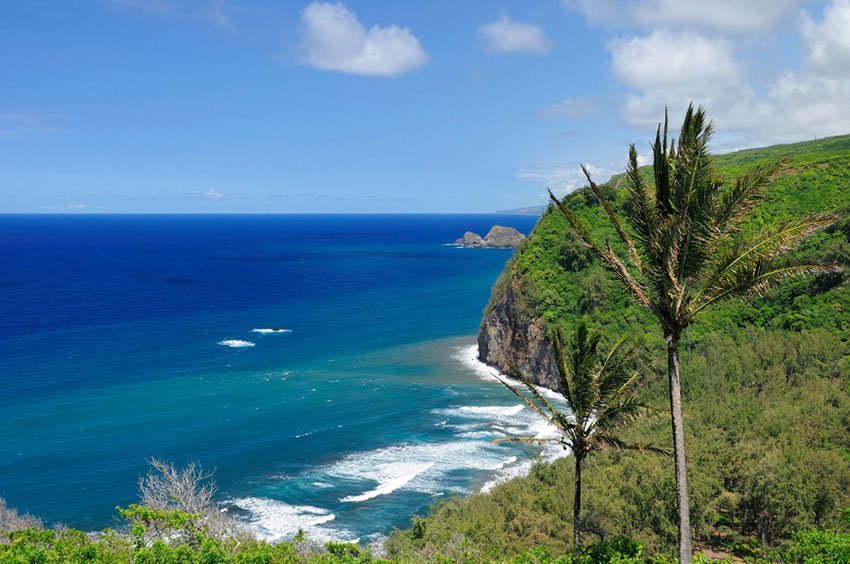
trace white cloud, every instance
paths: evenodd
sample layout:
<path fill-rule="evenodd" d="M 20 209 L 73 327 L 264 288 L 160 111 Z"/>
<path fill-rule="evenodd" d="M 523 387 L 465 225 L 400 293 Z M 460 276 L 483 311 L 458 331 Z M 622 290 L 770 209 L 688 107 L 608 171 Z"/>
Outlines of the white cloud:
<path fill-rule="evenodd" d="M 825 9 L 822 21 L 816 21 L 803 12 L 801 32 L 807 52 L 808 65 L 799 71 L 785 70 L 772 77 L 761 78 L 749 70 L 736 53 L 736 43 L 730 39 L 709 36 L 696 32 L 673 32 L 657 29 L 648 34 L 616 39 L 609 43 L 612 73 L 629 90 L 621 109 L 623 118 L 627 123 L 644 128 L 654 126 L 663 116 L 664 108 L 669 107 L 672 122 L 676 123 L 689 101 L 704 105 L 726 141 L 721 141 L 720 149 L 800 140 L 850 132 L 850 37 L 841 31 L 850 29 L 850 0 L 836 0 Z"/>
<path fill-rule="evenodd" d="M 574 167 L 554 166 L 521 170 L 516 174 L 517 178 L 536 182 L 551 190 L 557 196 L 561 197 L 587 184 L 586 177 L 579 166 Z M 619 172 L 588 164 L 585 165 L 593 180 L 598 184 L 604 183 L 614 174 Z"/>
<path fill-rule="evenodd" d="M 561 0 L 566 9 L 580 12 L 593 24 L 615 27 L 637 27 L 648 28 L 665 27 L 678 28 L 682 26 L 731 33 L 745 33 L 764 30 L 773 27 L 787 16 L 798 2 L 797 0 Z"/>
<path fill-rule="evenodd" d="M 712 110 L 723 108 L 730 109 L 752 97 L 744 81 L 744 68 L 736 59 L 732 44 L 728 40 L 707 37 L 694 33 L 679 33 L 657 30 L 648 35 L 617 39 L 609 43 L 608 49 L 612 56 L 611 67 L 616 78 L 631 90 L 623 108 L 623 117 L 629 123 L 644 127 L 656 124 L 667 106 L 673 116 L 679 115 L 691 100 Z"/>
<path fill-rule="evenodd" d="M 220 192 L 213 188 L 210 188 L 204 195 L 206 198 L 211 199 L 221 199 L 225 197 L 224 193 Z"/>
<path fill-rule="evenodd" d="M 807 12 L 802 12 L 802 32 L 808 48 L 808 59 L 813 68 L 825 74 L 836 75 L 850 73 L 850 0 L 837 0 L 826 8 L 823 21 L 819 23 L 814 22 Z"/>
<path fill-rule="evenodd" d="M 487 50 L 502 53 L 512 52 L 543 53 L 551 49 L 551 43 L 540 27 L 530 23 L 514 21 L 506 15 L 493 22 L 484 25 L 479 28 L 479 32 L 483 39 Z"/>
<path fill-rule="evenodd" d="M 427 56 L 419 41 L 409 29 L 393 25 L 382 27 L 376 25 L 367 30 L 352 12 L 341 3 L 336 4 L 313 2 L 302 11 L 303 33 L 301 47 L 303 63 L 319 69 L 369 76 L 391 76 L 420 67 L 426 62 Z"/>
<path fill-rule="evenodd" d="M 72 204 L 69 208 L 76 210 L 83 210 L 88 208 L 87 204 L 80 202 L 81 203 Z"/>
<path fill-rule="evenodd" d="M 609 43 L 609 50 L 612 55 L 612 68 L 616 76 L 626 85 L 632 88 L 660 87 L 665 88 L 677 87 L 683 82 L 697 81 L 701 87 L 719 81 L 727 82 L 740 79 L 741 67 L 735 60 L 731 43 L 721 39 L 712 39 L 693 33 L 677 33 L 657 30 L 646 36 L 637 36 L 626 39 L 618 39 Z"/>
<path fill-rule="evenodd" d="M 573 98 L 565 98 L 564 100 L 548 106 L 543 111 L 543 115 L 554 116 L 566 116 L 571 118 L 575 118 L 590 114 L 595 110 L 594 103 L 581 96 Z"/>

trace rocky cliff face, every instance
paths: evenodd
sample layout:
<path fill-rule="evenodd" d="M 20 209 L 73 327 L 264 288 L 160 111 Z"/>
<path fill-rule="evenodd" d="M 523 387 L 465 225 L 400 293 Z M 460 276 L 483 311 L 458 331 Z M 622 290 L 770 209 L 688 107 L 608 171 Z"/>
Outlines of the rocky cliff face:
<path fill-rule="evenodd" d="M 521 281 L 513 276 L 504 286 L 501 295 L 494 295 L 483 320 L 478 336 L 479 359 L 505 373 L 510 373 L 510 365 L 514 365 L 534 382 L 550 389 L 558 390 L 554 356 L 551 346 L 545 337 L 544 325 L 541 320 L 525 318 L 519 305 L 521 288 Z"/>

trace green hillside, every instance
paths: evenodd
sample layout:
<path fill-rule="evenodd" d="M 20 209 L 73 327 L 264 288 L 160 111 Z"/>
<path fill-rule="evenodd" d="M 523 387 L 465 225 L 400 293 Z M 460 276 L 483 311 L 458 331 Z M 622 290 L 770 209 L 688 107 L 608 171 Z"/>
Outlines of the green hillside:
<path fill-rule="evenodd" d="M 699 546 L 727 555 L 756 556 L 785 549 L 807 529 L 848 529 L 841 512 L 850 502 L 850 221 L 846 216 L 830 228 L 811 237 L 796 251 L 799 255 L 844 264 L 845 273 L 793 281 L 749 302 L 727 302 L 706 313 L 683 336 L 682 371 L 688 443 L 692 518 Z M 550 206 L 494 287 L 489 309 L 502 298 L 508 287 L 519 288 L 517 317 L 544 319 L 548 331 L 560 325 L 568 331 L 582 320 L 602 329 L 612 338 L 627 333 L 643 352 L 645 399 L 663 408 L 667 401 L 663 336 L 648 312 L 635 305 L 569 233 L 566 218 Z M 555 555 L 564 552 L 571 527 L 572 461 L 562 460 L 536 468 L 531 476 L 497 487 L 492 494 L 445 502 L 411 531 L 397 535 L 394 541 L 401 552 L 445 545 L 462 532 L 465 541 L 491 558 L 504 558 L 541 545 Z M 610 452 L 589 460 L 586 469 L 583 519 L 592 532 L 586 542 L 609 540 L 620 535 L 639 541 L 647 554 L 674 554 L 676 541 L 676 512 L 672 460 L 655 456 Z M 746 229 L 758 229 L 803 214 L 850 209 L 850 135 L 715 156 L 716 171 L 728 181 L 758 163 L 786 159 Z M 570 194 L 564 201 L 600 236 L 608 234 L 614 246 L 618 242 L 589 188 Z M 631 439 L 669 446 L 669 420 L 663 418 L 634 427 Z M 620 209 L 627 205 L 622 176 L 612 178 L 603 188 Z"/>

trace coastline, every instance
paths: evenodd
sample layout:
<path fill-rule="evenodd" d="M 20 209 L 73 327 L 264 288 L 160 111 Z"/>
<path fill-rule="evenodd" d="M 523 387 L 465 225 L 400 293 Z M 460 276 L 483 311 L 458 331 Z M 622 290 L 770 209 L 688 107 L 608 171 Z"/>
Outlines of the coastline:
<path fill-rule="evenodd" d="M 331 493 L 338 484 L 355 480 L 364 484 L 357 492 L 334 496 L 325 504 L 314 503 L 308 498 L 292 504 L 274 497 L 280 493 L 280 484 L 266 495 L 230 496 L 223 500 L 223 505 L 241 517 L 258 537 L 271 542 L 290 539 L 299 529 L 317 541 L 380 543 L 390 529 L 377 529 L 366 532 L 350 530 L 346 511 L 369 507 L 382 512 L 407 497 L 424 498 L 413 511 L 394 525 L 404 528 L 415 515 L 420 514 L 445 495 L 466 495 L 490 491 L 496 486 L 513 478 L 527 475 L 538 459 L 550 461 L 570 454 L 557 444 L 535 447 L 492 444 L 493 439 L 514 436 L 531 436 L 545 438 L 557 436 L 555 429 L 519 402 L 495 379 L 495 369 L 478 360 L 474 337 L 452 337 L 394 347 L 388 350 L 371 352 L 367 357 L 432 357 L 440 354 L 439 368 L 427 384 L 438 387 L 467 386 L 481 391 L 476 401 L 463 401 L 460 395 L 457 402 L 420 413 L 422 424 L 438 428 L 442 434 L 440 440 L 391 444 L 371 450 L 352 452 L 333 459 L 323 466 L 307 469 L 301 475 L 281 477 L 282 481 L 298 481 L 301 488 L 314 488 Z M 560 397 L 554 391 L 540 389 L 554 402 Z M 458 482 L 457 473 L 468 475 Z"/>

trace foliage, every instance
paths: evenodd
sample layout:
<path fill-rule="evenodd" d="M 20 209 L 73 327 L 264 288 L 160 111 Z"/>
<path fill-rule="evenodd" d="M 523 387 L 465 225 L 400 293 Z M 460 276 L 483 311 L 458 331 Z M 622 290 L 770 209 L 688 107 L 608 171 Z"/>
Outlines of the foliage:
<path fill-rule="evenodd" d="M 580 324 L 568 344 L 564 342 L 563 331 L 557 331 L 553 337 L 559 391 L 569 406 L 569 412 L 560 411 L 548 401 L 529 377 L 514 367 L 511 374 L 527 388 L 529 395 L 498 376 L 499 381 L 536 413 L 557 429 L 560 436 L 552 438 L 531 437 L 500 439 L 496 442 L 508 441 L 542 443 L 554 442 L 569 448 L 575 461 L 573 525 L 573 546 L 578 547 L 580 543 L 581 477 L 584 460 L 594 452 L 608 449 L 664 452 L 662 449 L 629 443 L 621 439 L 620 430 L 656 410 L 637 399 L 635 391 L 640 381 L 640 371 L 632 371 L 632 351 L 624 349 L 625 337 L 617 342 L 606 354 L 602 354 L 599 346 L 603 335 L 599 332 L 591 332 L 585 324 Z"/>
<path fill-rule="evenodd" d="M 687 444 L 689 449 L 692 522 L 700 542 L 742 557 L 754 557 L 763 553 L 762 538 L 780 552 L 795 542 L 797 553 L 789 562 L 804 561 L 802 544 L 826 546 L 850 532 L 850 525 L 839 514 L 850 503 L 850 286 L 845 273 L 793 281 L 750 301 L 720 302 L 682 335 Z M 409 530 L 395 533 L 387 543 L 402 555 L 424 546 L 441 547 L 453 530 L 486 547 L 486 554 L 513 557 L 542 546 L 554 557 L 565 554 L 572 502 L 573 467 L 568 459 L 538 466 L 527 476 L 496 487 L 490 494 L 442 502 L 426 518 L 417 518 L 418 537 L 413 539 Z M 509 285 L 516 291 L 521 317 L 545 319 L 550 331 L 574 329 L 582 320 L 605 326 L 608 334 L 628 333 L 638 347 L 656 351 L 664 344 L 649 313 L 632 302 L 618 285 L 608 283 L 604 309 L 589 314 L 581 310 L 582 284 L 593 268 L 565 269 L 560 251 L 569 231 L 566 218 L 551 205 L 499 278 L 489 307 L 500 300 Z M 600 542 L 622 534 L 642 543 L 646 556 L 671 554 L 676 542 L 675 493 L 670 460 L 609 451 L 588 461 L 583 517 L 585 531 Z M 732 178 L 755 166 L 784 159 L 745 229 L 762 230 L 800 216 L 846 210 L 850 199 L 850 136 L 714 156 L 716 175 Z M 850 244 L 850 217 L 846 214 L 831 227 L 812 236 L 794 252 L 794 260 L 812 261 L 840 256 Z M 569 195 L 565 201 L 597 239 L 609 238 L 616 249 L 625 251 L 588 187 Z M 669 425 L 646 420 L 627 432 L 625 439 L 669 445 Z M 653 403 L 666 401 L 667 389 L 663 373 L 649 369 L 641 399 Z M 615 188 L 611 204 L 620 211 L 628 202 L 622 174 L 606 184 Z M 650 367 L 664 362 L 660 355 L 646 355 L 643 360 Z"/>
<path fill-rule="evenodd" d="M 788 257 L 788 252 L 811 235 L 831 225 L 837 216 L 827 213 L 803 216 L 758 230 L 748 229 L 752 209 L 761 201 L 770 178 L 780 170 L 781 160 L 752 168 L 728 186 L 716 175 L 709 149 L 713 128 L 702 107 L 688 106 L 677 144 L 669 138 L 666 112 L 663 128 L 659 125 L 654 146 L 651 183 L 639 167 L 636 147 L 631 144 L 626 174 L 627 214 L 621 214 L 613 208 L 614 195 L 597 185 L 582 166 L 594 194 L 625 252 L 616 251 L 607 237 L 603 242 L 593 237 L 584 221 L 550 192 L 552 203 L 561 211 L 576 236 L 593 253 L 634 300 L 653 314 L 667 343 L 669 395 L 675 465 L 679 556 L 682 563 L 692 562 L 692 534 L 679 357 L 681 335 L 704 309 L 721 301 L 763 292 L 782 280 L 814 274 L 836 273 L 838 268 L 817 260 L 795 260 Z M 588 313 L 585 299 L 578 305 Z"/>

